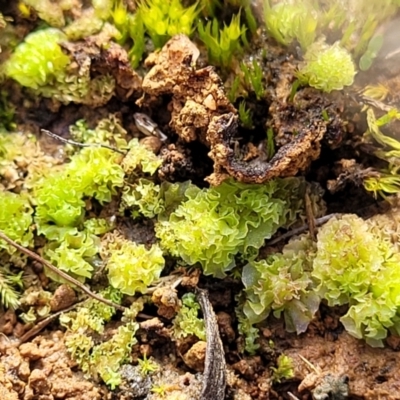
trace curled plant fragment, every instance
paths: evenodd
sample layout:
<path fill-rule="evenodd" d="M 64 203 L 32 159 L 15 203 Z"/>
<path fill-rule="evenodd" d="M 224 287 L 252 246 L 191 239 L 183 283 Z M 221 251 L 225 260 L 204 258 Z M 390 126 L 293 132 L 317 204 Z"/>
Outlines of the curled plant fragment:
<path fill-rule="evenodd" d="M 115 240 L 111 240 L 111 236 L 106 235 L 103 241 L 105 247 L 103 250 L 103 255 L 107 255 L 106 266 L 108 270 L 108 275 L 110 283 L 114 288 L 119 289 L 123 294 L 133 295 L 137 292 L 144 293 L 150 284 L 154 281 L 159 278 L 165 263 L 161 249 L 156 245 L 152 245 L 150 249 L 146 249 L 145 245 L 138 245 L 125 239 L 115 236 Z"/>
<path fill-rule="evenodd" d="M 390 161 L 392 157 L 396 158 L 400 157 L 400 141 L 393 137 L 382 132 L 381 128 L 393 121 L 400 119 L 400 112 L 394 108 L 389 111 L 384 115 L 378 119 L 376 119 L 373 109 L 369 108 L 367 111 L 367 119 L 368 129 L 364 136 L 368 139 L 370 137 L 376 141 L 382 148 L 377 149 L 375 153 L 377 156 L 382 158 L 388 161 Z"/>
<path fill-rule="evenodd" d="M 400 179 L 399 166 L 391 166 L 385 171 L 381 171 L 370 174 L 373 176 L 368 176 L 363 180 L 363 184 L 366 190 L 373 192 L 375 197 L 379 195 L 385 198 L 388 195 L 400 193 Z"/>

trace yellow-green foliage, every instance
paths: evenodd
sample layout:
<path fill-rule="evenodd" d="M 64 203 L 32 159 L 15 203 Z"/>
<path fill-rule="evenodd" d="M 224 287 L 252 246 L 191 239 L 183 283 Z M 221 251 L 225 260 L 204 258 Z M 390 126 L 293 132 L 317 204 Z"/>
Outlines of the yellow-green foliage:
<path fill-rule="evenodd" d="M 33 236 L 31 228 L 32 224 L 32 218 L 33 210 L 27 197 L 27 196 L 17 194 L 6 191 L 0 191 L 0 230 L 6 234 L 9 238 L 26 247 L 31 246 L 33 242 Z M 15 248 L 10 246 L 0 239 L 0 250 L 4 249 L 11 254 L 15 252 Z"/>
<path fill-rule="evenodd" d="M 315 88 L 328 92 L 343 89 L 344 86 L 348 86 L 352 84 L 356 73 L 354 64 L 351 56 L 349 52 L 337 43 L 330 46 L 318 41 L 308 48 L 307 52 L 304 57 L 305 62 L 298 72 L 297 76 L 302 84 L 307 84 Z"/>
<path fill-rule="evenodd" d="M 101 334 L 104 330 L 104 324 L 110 321 L 116 310 L 112 307 L 93 299 L 89 299 L 76 310 L 63 314 L 60 318 L 61 324 L 66 327 L 72 332 L 76 332 L 83 331 L 88 332 L 92 331 Z M 112 300 L 115 304 L 120 304 L 123 295 L 118 291 L 110 287 L 100 292 L 100 295 L 107 299 Z"/>
<path fill-rule="evenodd" d="M 36 94 L 56 99 L 64 103 L 74 102 L 95 105 L 101 105 L 108 101 L 114 93 L 115 85 L 115 80 L 109 73 L 91 77 L 90 63 L 71 62 L 70 58 L 62 51 L 59 43 L 67 39 L 65 34 L 54 28 L 48 28 L 30 33 L 23 42 L 19 44 L 10 58 L 5 64 L 5 75 L 14 79 L 22 85 L 33 89 Z"/>
<path fill-rule="evenodd" d="M 107 341 L 95 344 L 93 338 L 95 335 L 104 331 L 104 324 L 109 321 L 115 312 L 114 308 L 105 305 L 94 300 L 89 300 L 77 310 L 63 315 L 60 318 L 61 323 L 68 328 L 66 335 L 66 347 L 72 358 L 76 361 L 83 372 L 87 375 L 96 378 L 100 377 L 103 381 L 113 389 L 121 383 L 121 377 L 119 371 L 120 366 L 129 360 L 132 346 L 137 343 L 135 336 L 138 326 L 135 320 L 137 314 L 143 307 L 143 303 L 139 302 L 133 303 L 131 308 L 125 311 L 122 319 L 125 324 L 120 326 L 115 334 Z M 121 301 L 121 294 L 112 289 L 107 289 L 101 293 L 105 297 L 119 304 Z"/>
<path fill-rule="evenodd" d="M 252 261 L 243 268 L 242 278 L 247 298 L 243 308 L 244 313 L 252 325 L 253 324 L 262 321 L 272 312 L 277 318 L 283 313 L 288 331 L 300 333 L 304 332 L 319 306 L 320 298 L 315 292 L 315 286 L 310 276 L 312 268 L 312 261 L 315 256 L 315 249 L 312 241 L 307 235 L 289 242 L 284 248 L 282 253 L 271 255 L 266 260 Z"/>
<path fill-rule="evenodd" d="M 198 33 L 200 38 L 207 47 L 209 62 L 222 67 L 227 68 L 231 66 L 232 59 L 235 53 L 240 52 L 243 46 L 242 40 L 245 40 L 245 36 L 246 27 L 240 25 L 240 14 L 233 16 L 229 25 L 224 24 L 223 28 L 220 29 L 219 21 L 215 18 L 204 25 L 201 21 L 198 26 Z"/>
<path fill-rule="evenodd" d="M 5 307 L 6 309 L 10 308 L 15 309 L 20 305 L 20 294 L 16 291 L 16 286 L 22 287 L 22 283 L 21 274 L 16 275 L 12 274 L 9 270 L 1 266 L 0 267 L 0 305 Z"/>
<path fill-rule="evenodd" d="M 283 380 L 291 379 L 294 375 L 293 362 L 291 358 L 283 354 L 278 357 L 277 362 L 277 367 L 271 367 L 272 373 L 272 378 L 273 382 L 275 382 L 279 383 Z"/>
<path fill-rule="evenodd" d="M 125 209 L 130 209 L 132 217 L 136 218 L 141 215 L 148 218 L 152 218 L 154 217 L 164 210 L 164 202 L 160 195 L 161 186 L 156 185 L 152 182 L 144 179 L 139 179 L 136 184 L 126 185 L 123 189 L 121 200 L 121 211 Z"/>
<path fill-rule="evenodd" d="M 242 353 L 244 350 L 251 355 L 256 353 L 260 346 L 257 342 L 257 340 L 259 337 L 259 329 L 253 326 L 251 322 L 245 315 L 242 310 L 242 306 L 240 306 L 235 309 L 236 316 L 238 321 L 238 333 L 244 337 L 244 349 L 241 349 Z"/>
<path fill-rule="evenodd" d="M 395 194 L 400 192 L 400 166 L 393 165 L 389 165 L 387 170 L 380 171 L 374 174 L 376 176 L 371 176 L 364 179 L 363 184 L 366 190 L 373 192 L 375 197 L 379 195 L 383 197 L 391 194 Z"/>
<path fill-rule="evenodd" d="M 83 149 L 78 153 L 72 156 L 70 163 L 66 164 L 64 170 L 47 178 L 44 178 L 34 191 L 34 199 L 36 206 L 35 222 L 37 223 L 39 233 L 45 233 L 44 229 L 49 224 L 54 224 L 60 227 L 74 227 L 81 222 L 84 212 L 84 197 L 93 197 L 102 204 L 111 200 L 112 195 L 116 194 L 116 189 L 122 186 L 124 173 L 119 163 L 121 156 L 108 149 L 97 147 L 88 147 Z"/>
<path fill-rule="evenodd" d="M 194 4 L 186 8 L 182 4 L 181 0 L 171 0 L 167 1 L 161 0 L 142 0 L 139 4 L 138 11 L 147 31 L 151 38 L 156 48 L 162 47 L 169 38 L 180 33 L 190 36 L 194 29 L 194 25 L 200 10 L 197 3 Z"/>
<path fill-rule="evenodd" d="M 261 100 L 264 96 L 265 92 L 263 81 L 264 74 L 257 60 L 253 59 L 251 65 L 246 63 L 245 62 L 241 63 L 240 67 L 243 73 L 244 83 L 246 87 L 247 91 L 255 93 L 257 100 Z"/>
<path fill-rule="evenodd" d="M 62 40 L 66 40 L 66 36 L 59 30 L 52 28 L 47 28 L 29 34 L 22 43 L 18 45 L 14 52 L 6 63 L 5 70 L 6 75 L 14 79 L 22 85 L 34 89 L 53 83 L 59 74 L 64 75 L 66 68 L 70 61 L 68 56 L 63 53 L 59 44 Z"/>
<path fill-rule="evenodd" d="M 128 146 L 129 148 L 128 154 L 125 156 L 121 164 L 126 174 L 130 175 L 136 171 L 141 169 L 144 173 L 154 174 L 155 172 L 162 163 L 162 160 L 149 150 L 143 145 L 139 143 L 138 139 L 135 138 L 130 141 Z"/>
<path fill-rule="evenodd" d="M 299 210 L 298 201 L 300 181 L 295 179 L 271 181 L 262 185 L 250 185 L 227 180 L 217 187 L 201 190 L 193 186 L 187 188 L 185 194 L 186 199 L 179 205 L 175 205 L 176 209 L 166 218 L 161 218 L 156 226 L 156 234 L 161 242 L 161 246 L 171 254 L 180 257 L 190 265 L 200 263 L 205 274 L 217 277 L 222 277 L 235 266 L 235 255 L 241 253 L 245 258 L 257 252 L 267 238 L 271 237 L 279 227 L 288 223 Z M 294 213 L 289 216 L 290 211 Z"/>
<path fill-rule="evenodd" d="M 296 39 L 299 43 L 304 51 L 315 41 L 317 31 L 318 17 L 316 10 L 312 8 L 310 2 L 304 1 L 290 2 L 292 1 L 283 1 L 276 4 L 271 8 L 270 1 L 266 0 L 264 3 L 264 15 L 267 32 L 280 43 L 286 46 L 291 44 Z"/>
<path fill-rule="evenodd" d="M 376 152 L 377 155 L 389 161 L 391 157 L 398 158 L 400 157 L 400 141 L 394 138 L 384 134 L 381 130 L 382 127 L 386 125 L 395 120 L 400 120 L 400 112 L 394 108 L 378 119 L 376 119 L 374 112 L 371 107 L 367 111 L 367 117 L 368 129 L 365 135 L 368 139 L 370 137 L 374 139 L 383 149 Z"/>
<path fill-rule="evenodd" d="M 393 246 L 390 230 L 384 232 L 381 225 L 379 230 L 375 229 L 376 224 L 373 218 L 367 222 L 353 215 L 346 215 L 339 219 L 335 218 L 324 225 L 318 234 L 317 252 L 312 275 L 319 283 L 317 290 L 328 302 L 330 306 L 336 305 L 349 304 L 350 308 L 341 320 L 348 332 L 358 338 L 365 338 L 368 343 L 374 346 L 383 346 L 382 340 L 387 337 L 387 330 L 391 329 L 400 334 L 400 275 L 399 269 L 400 257 L 397 248 Z"/>
<path fill-rule="evenodd" d="M 35 220 L 38 233 L 45 235 L 50 242 L 45 246 L 45 255 L 60 269 L 74 274 L 76 278 L 83 280 L 90 277 L 93 270 L 92 264 L 100 248 L 100 242 L 96 234 L 103 234 L 110 228 L 105 222 L 89 223 L 85 228 L 84 224 L 85 208 L 85 197 L 92 198 L 103 204 L 110 201 L 117 188 L 122 186 L 124 174 L 122 168 L 119 163 L 121 156 L 110 150 L 98 147 L 87 147 L 72 156 L 70 163 L 66 164 L 63 170 L 41 180 L 33 191 L 33 200 L 36 205 Z M 52 278 L 57 279 L 54 275 L 48 271 Z"/>
<path fill-rule="evenodd" d="M 100 249 L 100 239 L 86 230 L 78 231 L 76 228 L 70 229 L 63 228 L 62 233 L 58 230 L 59 235 L 58 240 L 52 241 L 45 246 L 44 253 L 46 257 L 50 261 L 61 270 L 73 275 L 77 279 L 82 281 L 86 278 L 91 278 L 93 270 L 92 262 Z M 59 280 L 58 277 L 54 276 L 49 270 L 46 274 L 54 279 L 52 280 Z M 43 231 L 46 233 L 52 232 L 51 228 Z"/>
<path fill-rule="evenodd" d="M 400 255 L 397 242 L 400 213 L 391 213 L 390 221 L 394 219 L 392 223 L 383 223 L 381 215 L 365 221 L 354 215 L 345 214 L 340 218 L 334 218 L 321 227 L 318 233 L 316 245 L 306 236 L 291 241 L 283 250 L 282 254 L 271 255 L 267 259 L 249 263 L 243 270 L 243 279 L 246 295 L 243 311 L 251 324 L 259 322 L 267 317 L 272 310 L 277 317 L 283 312 L 287 329 L 291 331 L 304 332 L 318 308 L 321 299 L 325 299 L 329 306 L 349 305 L 348 312 L 340 319 L 347 331 L 355 337 L 365 339 L 371 346 L 382 346 L 389 329 L 400 334 L 400 273 L 398 267 L 400 260 Z"/>
<path fill-rule="evenodd" d="M 56 3 L 49 0 L 21 0 L 23 1 L 19 4 L 23 3 L 31 7 L 38 13 L 39 17 L 50 25 L 50 26 L 60 28 L 64 26 L 65 22 L 63 10 L 67 10 L 72 7 L 72 2 L 65 1 Z"/>
<path fill-rule="evenodd" d="M 149 285 L 159 278 L 165 263 L 161 250 L 157 245 L 153 245 L 148 250 L 144 245 L 140 245 L 121 238 L 108 243 L 105 251 L 108 256 L 107 265 L 109 282 L 113 287 L 119 289 L 123 294 L 133 295 L 137 292 L 144 293 Z"/>
<path fill-rule="evenodd" d="M 367 111 L 367 117 L 368 129 L 364 136 L 369 142 L 372 139 L 376 148 L 375 155 L 388 162 L 388 167 L 377 172 L 373 175 L 366 178 L 363 183 L 366 189 L 373 192 L 376 197 L 378 193 L 383 196 L 400 192 L 400 168 L 396 160 L 400 157 L 400 143 L 397 139 L 386 134 L 380 129 L 394 120 L 400 120 L 400 112 L 396 109 L 391 110 L 377 120 L 373 111 L 370 107 Z"/>
<path fill-rule="evenodd" d="M 138 342 L 135 337 L 135 334 L 139 326 L 136 322 L 129 322 L 125 325 L 119 326 L 116 333 L 112 337 L 111 339 L 96 346 L 92 350 L 90 358 L 90 371 L 93 376 L 99 375 L 103 381 L 113 389 L 121 384 L 121 377 L 119 371 L 121 365 L 130 361 L 131 347 Z"/>
<path fill-rule="evenodd" d="M 90 129 L 85 120 L 79 120 L 69 128 L 72 138 L 76 141 L 87 144 L 91 143 L 111 145 L 116 147 L 120 150 L 124 150 L 128 148 L 126 137 L 127 137 L 127 132 L 123 127 L 121 122 L 115 114 L 111 114 L 106 118 L 104 118 L 99 121 L 94 129 Z M 77 149 L 76 145 L 73 150 Z"/>
<path fill-rule="evenodd" d="M 147 359 L 147 355 L 144 355 L 143 359 L 138 359 L 138 363 L 141 375 L 144 376 L 148 375 L 148 374 L 156 372 L 159 368 L 159 365 L 151 359 Z"/>
<path fill-rule="evenodd" d="M 194 293 L 187 293 L 183 295 L 182 300 L 183 305 L 178 312 L 173 322 L 174 336 L 177 338 L 183 338 L 189 335 L 195 335 L 201 340 L 206 341 L 206 334 L 205 329 L 204 320 L 198 317 L 198 313 L 200 309 L 200 305 L 196 300 Z"/>
<path fill-rule="evenodd" d="M 296 39 L 304 52 L 319 37 L 325 36 L 338 38 L 341 44 L 357 58 L 367 50 L 362 64 L 368 68 L 378 48 L 376 41 L 367 49 L 368 43 L 375 33 L 379 24 L 391 16 L 395 16 L 399 6 L 398 0 L 329 0 L 321 2 L 310 0 L 297 1 L 293 0 L 281 0 L 275 1 L 265 0 L 264 5 L 264 17 L 268 33 L 284 46 L 292 44 Z"/>
<path fill-rule="evenodd" d="M 243 99 L 239 105 L 239 109 L 238 110 L 240 122 L 243 127 L 247 129 L 251 129 L 254 128 L 252 117 L 252 110 L 246 107 L 246 103 Z"/>

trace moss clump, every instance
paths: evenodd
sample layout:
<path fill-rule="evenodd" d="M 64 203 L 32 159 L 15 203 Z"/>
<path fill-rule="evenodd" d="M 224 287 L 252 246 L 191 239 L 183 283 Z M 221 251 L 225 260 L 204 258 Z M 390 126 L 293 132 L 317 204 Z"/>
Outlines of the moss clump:
<path fill-rule="evenodd" d="M 135 218 L 142 216 L 149 218 L 153 218 L 154 217 L 164 210 L 164 202 L 160 195 L 161 187 L 148 180 L 143 179 L 139 179 L 137 183 L 130 185 L 126 185 L 123 189 L 121 200 L 121 206 L 119 210 L 130 209 L 132 217 Z"/>
<path fill-rule="evenodd" d="M 276 40 L 283 45 L 288 46 L 295 40 L 299 42 L 303 50 L 304 50 L 314 42 L 317 33 L 318 17 L 317 11 L 312 7 L 311 3 L 307 1 L 299 2 L 283 1 L 276 4 L 271 7 L 269 0 L 265 1 L 264 16 L 267 32 Z"/>
<path fill-rule="evenodd" d="M 128 153 L 124 158 L 121 164 L 126 174 L 130 175 L 140 170 L 144 172 L 153 175 L 162 163 L 162 160 L 149 150 L 143 145 L 139 143 L 138 139 L 134 138 L 129 142 L 128 149 L 129 147 Z"/>
<path fill-rule="evenodd" d="M 38 225 L 39 233 L 46 233 L 46 226 L 54 224 L 60 227 L 73 227 L 80 223 L 84 214 L 84 196 L 93 197 L 101 203 L 109 202 L 113 194 L 116 194 L 116 188 L 122 187 L 124 174 L 119 163 L 121 156 L 110 150 L 98 147 L 89 147 L 83 149 L 72 157 L 70 163 L 66 165 L 64 170 L 48 178 L 44 178 L 37 186 L 34 191 L 33 197 L 36 204 L 36 212 L 35 221 Z"/>
<path fill-rule="evenodd" d="M 62 40 L 66 40 L 66 36 L 59 30 L 53 28 L 49 28 L 30 33 L 21 44 L 19 44 L 5 65 L 5 72 L 8 77 L 12 78 L 22 85 L 30 88 L 35 89 L 54 83 L 59 75 L 64 75 L 66 68 L 70 61 L 68 56 L 64 54 L 59 44 Z"/>
<path fill-rule="evenodd" d="M 331 46 L 326 45 L 321 42 L 317 42 L 308 49 L 304 57 L 305 63 L 298 72 L 297 76 L 302 84 L 307 84 L 313 87 L 329 93 L 333 90 L 341 90 L 344 86 L 348 86 L 352 84 L 356 73 L 354 64 L 351 56 L 349 52 L 336 43 Z"/>
<path fill-rule="evenodd" d="M 119 237 L 111 235 L 103 239 L 103 254 L 107 259 L 106 263 L 109 281 L 114 288 L 119 289 L 123 294 L 133 295 L 137 292 L 144 293 L 149 285 L 159 278 L 165 263 L 161 250 L 157 245 L 153 245 L 149 250 L 143 245 L 139 245 Z"/>
<path fill-rule="evenodd" d="M 250 257 L 256 253 L 266 239 L 272 236 L 280 226 L 287 224 L 293 216 L 289 214 L 291 207 L 294 214 L 299 212 L 298 203 L 291 201 L 298 195 L 299 181 L 295 179 L 270 181 L 263 185 L 251 185 L 239 183 L 232 180 L 226 181 L 217 187 L 204 190 L 191 186 L 185 192 L 186 199 L 170 214 L 168 220 L 160 219 L 156 226 L 156 235 L 160 239 L 162 247 L 173 255 L 180 257 L 190 265 L 201 263 L 205 274 L 217 277 L 222 277 L 235 266 L 235 255 L 240 253 L 245 257 Z"/>
<path fill-rule="evenodd" d="M 171 37 L 180 33 L 189 36 L 191 35 L 194 29 L 194 24 L 198 15 L 200 10 L 197 3 L 196 3 L 189 7 L 185 8 L 180 0 L 162 1 L 164 0 L 142 0 L 139 5 L 138 11 L 146 29 L 152 40 L 156 48 L 162 47 L 167 41 Z"/>
<path fill-rule="evenodd" d="M 272 312 L 277 317 L 284 315 L 287 331 L 301 333 L 307 329 L 309 323 L 318 309 L 321 297 L 315 292 L 315 286 L 311 278 L 312 262 L 315 255 L 315 249 L 312 241 L 307 235 L 289 242 L 280 254 L 274 254 L 263 260 L 251 262 L 244 267 L 242 277 L 247 298 L 243 308 L 244 313 L 252 324 L 262 321 Z"/>
<path fill-rule="evenodd" d="M 122 319 L 123 325 L 119 326 L 116 331 L 109 340 L 98 343 L 95 343 L 94 337 L 104 331 L 104 324 L 108 322 L 116 310 L 94 300 L 89 300 L 76 311 L 65 314 L 60 317 L 60 321 L 67 329 L 65 342 L 67 349 L 71 356 L 78 364 L 81 369 L 87 376 L 91 376 L 95 379 L 101 378 L 113 391 L 121 382 L 121 376 L 119 372 L 121 365 L 129 361 L 132 346 L 137 343 L 135 335 L 139 325 L 134 321 L 137 315 L 143 308 L 143 303 L 139 301 L 132 304 L 131 308 L 126 310 Z M 110 288 L 102 292 L 103 296 L 117 303 L 121 302 L 121 294 Z"/>
<path fill-rule="evenodd" d="M 20 195 L 6 191 L 0 193 L 0 230 L 6 234 L 10 238 L 25 247 L 29 247 L 33 244 L 32 221 L 33 208 L 31 206 L 28 197 L 23 195 Z M 11 254 L 16 251 L 14 247 L 12 247 L 0 239 L 0 250 L 4 249 Z"/>
<path fill-rule="evenodd" d="M 224 68 L 230 67 L 233 56 L 242 49 L 243 45 L 242 40 L 245 34 L 246 28 L 240 24 L 240 14 L 232 17 L 232 19 L 229 25 L 225 25 L 221 30 L 219 27 L 219 21 L 215 18 L 211 21 L 209 21 L 204 25 L 201 21 L 198 27 L 199 36 L 206 46 L 208 51 L 209 62 Z"/>
<path fill-rule="evenodd" d="M 205 329 L 204 320 L 198 317 L 198 313 L 200 309 L 200 305 L 196 300 L 194 293 L 186 293 L 182 298 L 182 302 L 183 304 L 173 322 L 174 335 L 177 339 L 186 337 L 190 335 L 195 335 L 201 340 L 206 341 L 206 334 Z"/>
<path fill-rule="evenodd" d="M 382 217 L 365 221 L 356 216 L 346 214 L 339 218 L 333 218 L 319 230 L 316 244 L 306 236 L 291 241 L 284 248 L 282 253 L 269 256 L 266 260 L 251 262 L 244 267 L 242 279 L 245 286 L 246 298 L 242 309 L 251 324 L 264 320 L 272 311 L 277 318 L 283 313 L 288 331 L 304 332 L 318 308 L 321 299 L 325 299 L 329 306 L 348 305 L 350 310 L 340 319 L 347 331 L 355 337 L 365 339 L 371 346 L 382 346 L 389 329 L 400 334 L 400 275 L 398 267 L 400 260 L 397 244 L 392 239 L 398 236 L 397 227 L 400 220 L 399 213 L 391 214 L 397 221 L 382 228 Z"/>
<path fill-rule="evenodd" d="M 346 304 L 350 306 L 349 311 L 341 319 L 347 331 L 357 338 L 364 338 L 370 344 L 374 346 L 383 346 L 382 340 L 387 337 L 387 329 L 391 329 L 400 334 L 400 316 L 398 312 L 400 305 L 400 273 L 398 267 L 400 260 L 400 256 L 387 237 L 381 237 L 375 234 L 370 225 L 375 226 L 372 219 L 368 223 L 353 215 L 346 215 L 339 219 L 331 219 L 321 230 L 318 235 L 317 252 L 312 275 L 319 283 L 317 289 L 330 306 Z"/>

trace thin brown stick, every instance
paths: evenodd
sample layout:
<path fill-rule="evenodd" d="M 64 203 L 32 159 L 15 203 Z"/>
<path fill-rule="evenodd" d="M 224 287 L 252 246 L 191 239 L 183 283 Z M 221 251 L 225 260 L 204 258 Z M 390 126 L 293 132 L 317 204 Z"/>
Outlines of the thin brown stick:
<path fill-rule="evenodd" d="M 271 240 L 266 243 L 269 247 L 276 244 L 282 241 L 305 232 L 309 229 L 309 225 L 307 224 L 302 226 L 298 228 L 293 229 L 283 234 L 282 235 Z M 338 216 L 342 215 L 338 213 L 334 213 L 319 218 L 315 220 L 315 226 L 321 226 L 332 218 Z"/>
<path fill-rule="evenodd" d="M 41 331 L 43 329 L 51 322 L 62 314 L 70 311 L 83 304 L 86 300 L 83 301 L 79 302 L 78 302 L 67 308 L 57 312 L 41 320 L 33 327 L 22 336 L 18 341 L 18 346 L 26 342 Z"/>
<path fill-rule="evenodd" d="M 76 146 L 83 147 L 102 147 L 120 153 L 118 154 L 126 155 L 126 152 L 123 151 L 115 147 L 100 143 L 82 143 L 78 142 L 68 139 L 66 139 L 50 131 L 43 129 L 40 131 L 51 137 L 59 141 Z"/>
<path fill-rule="evenodd" d="M 101 302 L 117 309 L 125 312 L 126 308 L 109 300 L 104 298 L 101 296 L 94 293 L 84 285 L 76 279 L 72 277 L 66 273 L 62 271 L 40 256 L 32 251 L 20 245 L 8 237 L 4 232 L 0 231 L 0 239 L 2 239 L 10 245 L 17 249 L 29 257 L 35 260 L 44 265 L 48 268 L 53 272 L 65 280 L 81 289 L 84 292 L 91 297 Z"/>
<path fill-rule="evenodd" d="M 304 200 L 305 204 L 305 208 L 308 226 L 309 226 L 309 230 L 311 238 L 315 241 L 316 237 L 316 224 L 314 215 L 313 211 L 312 202 L 310 196 L 310 189 L 311 188 L 307 187 Z"/>

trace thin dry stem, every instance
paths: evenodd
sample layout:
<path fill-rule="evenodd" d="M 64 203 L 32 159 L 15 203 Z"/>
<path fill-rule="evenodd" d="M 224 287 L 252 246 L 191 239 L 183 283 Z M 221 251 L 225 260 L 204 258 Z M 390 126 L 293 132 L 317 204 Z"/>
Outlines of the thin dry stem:
<path fill-rule="evenodd" d="M 66 273 L 62 271 L 40 256 L 32 251 L 20 245 L 8 237 L 4 232 L 0 231 L 0 238 L 29 257 L 37 261 L 42 264 L 48 268 L 53 272 L 68 282 L 76 286 L 89 296 L 101 302 L 117 309 L 124 312 L 126 308 L 107 299 L 106 299 L 99 295 L 94 293 L 84 285 L 76 279 L 72 277 Z"/>

